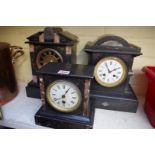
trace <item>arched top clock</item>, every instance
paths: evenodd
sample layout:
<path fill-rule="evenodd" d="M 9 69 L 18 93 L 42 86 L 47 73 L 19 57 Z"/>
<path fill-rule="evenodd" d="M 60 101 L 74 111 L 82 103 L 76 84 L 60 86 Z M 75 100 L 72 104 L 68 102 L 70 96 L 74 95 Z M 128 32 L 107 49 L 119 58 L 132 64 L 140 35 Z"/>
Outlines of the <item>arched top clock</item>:
<path fill-rule="evenodd" d="M 96 98 L 96 102 L 100 102 L 100 106 L 96 107 L 101 107 L 103 102 L 103 98 L 106 96 L 109 102 L 109 98 L 113 99 L 114 103 L 109 109 L 122 109 L 126 111 L 135 111 L 136 107 L 137 107 L 135 103 L 133 105 L 130 100 L 134 101 L 136 100 L 133 92 L 129 84 L 130 77 L 133 73 L 132 68 L 134 57 L 141 55 L 141 48 L 128 42 L 128 41 L 123 38 L 119 36 L 111 35 L 107 35 L 100 37 L 98 40 L 93 43 L 89 43 L 85 46 L 84 50 L 88 55 L 88 64 L 93 66 L 95 67 L 94 74 L 95 78 L 92 85 L 91 91 L 91 95 Z M 120 97 L 123 100 L 119 101 Z M 122 106 L 123 107 L 120 106 L 122 101 Z M 129 102 L 130 101 L 130 103 L 126 103 Z M 123 103 L 125 102 L 126 104 Z"/>
<path fill-rule="evenodd" d="M 100 86 L 105 87 L 111 88 L 122 85 L 126 80 L 128 77 L 130 71 L 131 73 L 133 61 L 133 57 L 140 55 L 141 55 L 140 50 L 142 50 L 138 47 L 134 45 L 129 43 L 124 39 L 118 36 L 116 36 L 106 35 L 97 40 L 95 43 L 86 45 L 85 49 L 84 49 L 89 55 L 89 65 L 93 65 L 95 66 L 95 70 L 94 74 L 96 81 Z"/>

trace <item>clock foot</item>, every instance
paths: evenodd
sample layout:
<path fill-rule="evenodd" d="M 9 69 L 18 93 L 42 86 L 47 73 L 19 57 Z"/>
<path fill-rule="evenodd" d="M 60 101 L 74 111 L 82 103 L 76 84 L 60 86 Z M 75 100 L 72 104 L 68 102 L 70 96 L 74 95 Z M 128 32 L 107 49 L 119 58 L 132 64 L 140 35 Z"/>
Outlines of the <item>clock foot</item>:
<path fill-rule="evenodd" d="M 28 97 L 40 99 L 41 98 L 40 95 L 40 89 L 39 84 L 33 83 L 35 82 L 30 81 L 26 87 L 25 89 L 26 89 L 27 98 Z"/>

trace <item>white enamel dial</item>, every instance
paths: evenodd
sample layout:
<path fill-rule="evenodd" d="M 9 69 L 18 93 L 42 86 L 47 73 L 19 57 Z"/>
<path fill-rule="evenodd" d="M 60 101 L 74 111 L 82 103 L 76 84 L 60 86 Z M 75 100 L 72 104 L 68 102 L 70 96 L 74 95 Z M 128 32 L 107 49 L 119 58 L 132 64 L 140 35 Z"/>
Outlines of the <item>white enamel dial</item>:
<path fill-rule="evenodd" d="M 81 102 L 81 93 L 79 89 L 74 83 L 64 80 L 58 80 L 50 84 L 47 88 L 46 96 L 48 101 L 51 106 L 59 111 L 66 112 L 71 112 L 77 109 L 79 106 Z"/>
<path fill-rule="evenodd" d="M 127 68 L 125 64 L 120 58 L 116 57 L 107 57 L 102 59 L 96 64 L 95 71 L 95 78 L 98 83 L 103 86 L 108 87 L 113 87 L 117 86 L 122 83 L 125 79 L 127 74 Z"/>

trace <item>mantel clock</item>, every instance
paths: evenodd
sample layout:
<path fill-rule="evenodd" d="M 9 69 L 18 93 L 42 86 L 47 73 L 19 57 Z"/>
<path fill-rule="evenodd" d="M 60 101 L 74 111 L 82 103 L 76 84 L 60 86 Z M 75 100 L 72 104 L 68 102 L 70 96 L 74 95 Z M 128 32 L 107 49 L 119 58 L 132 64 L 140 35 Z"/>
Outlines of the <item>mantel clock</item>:
<path fill-rule="evenodd" d="M 95 78 L 92 85 L 91 90 L 91 97 L 95 99 L 96 105 L 97 108 L 101 108 L 113 110 L 117 110 L 131 112 L 136 112 L 137 107 L 138 103 L 137 99 L 129 83 L 129 81 L 132 74 L 133 76 L 132 68 L 134 57 L 141 55 L 141 49 L 138 47 L 134 45 L 129 43 L 124 39 L 118 36 L 106 35 L 108 36 L 104 36 L 99 39 L 94 43 L 89 43 L 85 46 L 84 50 L 88 53 L 89 60 L 88 64 L 94 66 L 95 68 L 94 74 Z"/>
<path fill-rule="evenodd" d="M 76 63 L 76 59 L 75 61 L 76 55 L 76 51 L 77 37 L 74 35 L 68 32 L 63 31 L 62 28 L 58 27 L 46 27 L 43 31 L 36 33 L 27 38 L 29 40 L 25 43 L 28 43 L 30 48 L 30 55 L 32 71 L 33 78 L 31 82 L 27 85 L 26 89 L 27 95 L 28 97 L 39 98 L 40 98 L 39 81 L 38 82 L 37 70 L 38 70 L 50 62 L 57 63 Z"/>
<path fill-rule="evenodd" d="M 44 126 L 55 128 L 65 129 L 76 128 L 76 129 L 81 128 L 92 128 L 94 119 L 94 106 L 93 102 L 89 100 L 89 95 L 91 82 L 94 76 L 93 75 L 94 68 L 90 66 L 80 65 L 76 64 L 56 63 L 49 63 L 44 66 L 38 71 L 40 83 L 40 87 L 41 95 L 42 106 L 35 116 L 36 125 L 37 124 Z"/>

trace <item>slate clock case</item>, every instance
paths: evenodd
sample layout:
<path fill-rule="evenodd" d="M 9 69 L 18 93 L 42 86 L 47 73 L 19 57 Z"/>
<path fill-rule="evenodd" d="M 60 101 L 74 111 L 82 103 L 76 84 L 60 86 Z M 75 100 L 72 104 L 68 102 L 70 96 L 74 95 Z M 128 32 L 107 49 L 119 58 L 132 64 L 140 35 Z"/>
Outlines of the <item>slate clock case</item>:
<path fill-rule="evenodd" d="M 76 51 L 77 37 L 69 32 L 63 31 L 63 29 L 59 27 L 47 27 L 43 30 L 45 31 L 38 32 L 34 34 L 27 38 L 29 40 L 25 43 L 29 44 L 30 50 L 30 55 L 32 71 L 33 79 L 28 84 L 26 88 L 27 96 L 29 97 L 36 98 L 40 98 L 39 81 L 38 82 L 37 70 L 41 68 L 45 65 L 50 62 L 57 63 L 76 63 Z"/>
<path fill-rule="evenodd" d="M 129 81 L 132 74 L 133 76 L 132 68 L 134 57 L 141 55 L 141 49 L 138 47 L 129 43 L 124 39 L 118 36 L 109 35 L 105 36 L 104 36 L 99 39 L 94 43 L 89 43 L 85 46 L 84 51 L 88 54 L 89 60 L 88 64 L 94 66 L 95 68 L 94 77 L 95 75 L 91 89 L 91 97 L 95 99 L 96 107 L 105 109 L 132 112 L 136 112 L 138 103 L 137 99 L 129 83 Z"/>
<path fill-rule="evenodd" d="M 90 88 L 91 82 L 94 77 L 93 74 L 94 68 L 91 66 L 80 65 L 76 64 L 56 63 L 49 63 L 41 68 L 38 72 L 40 81 L 40 86 L 42 106 L 35 116 L 35 120 L 36 124 L 53 128 L 64 129 L 81 129 L 86 128 L 90 129 L 93 128 L 94 114 L 94 110 L 95 110 L 93 102 L 94 101 L 89 99 Z"/>
<path fill-rule="evenodd" d="M 0 106 L 0 121 L 2 118 L 2 111 Z"/>

